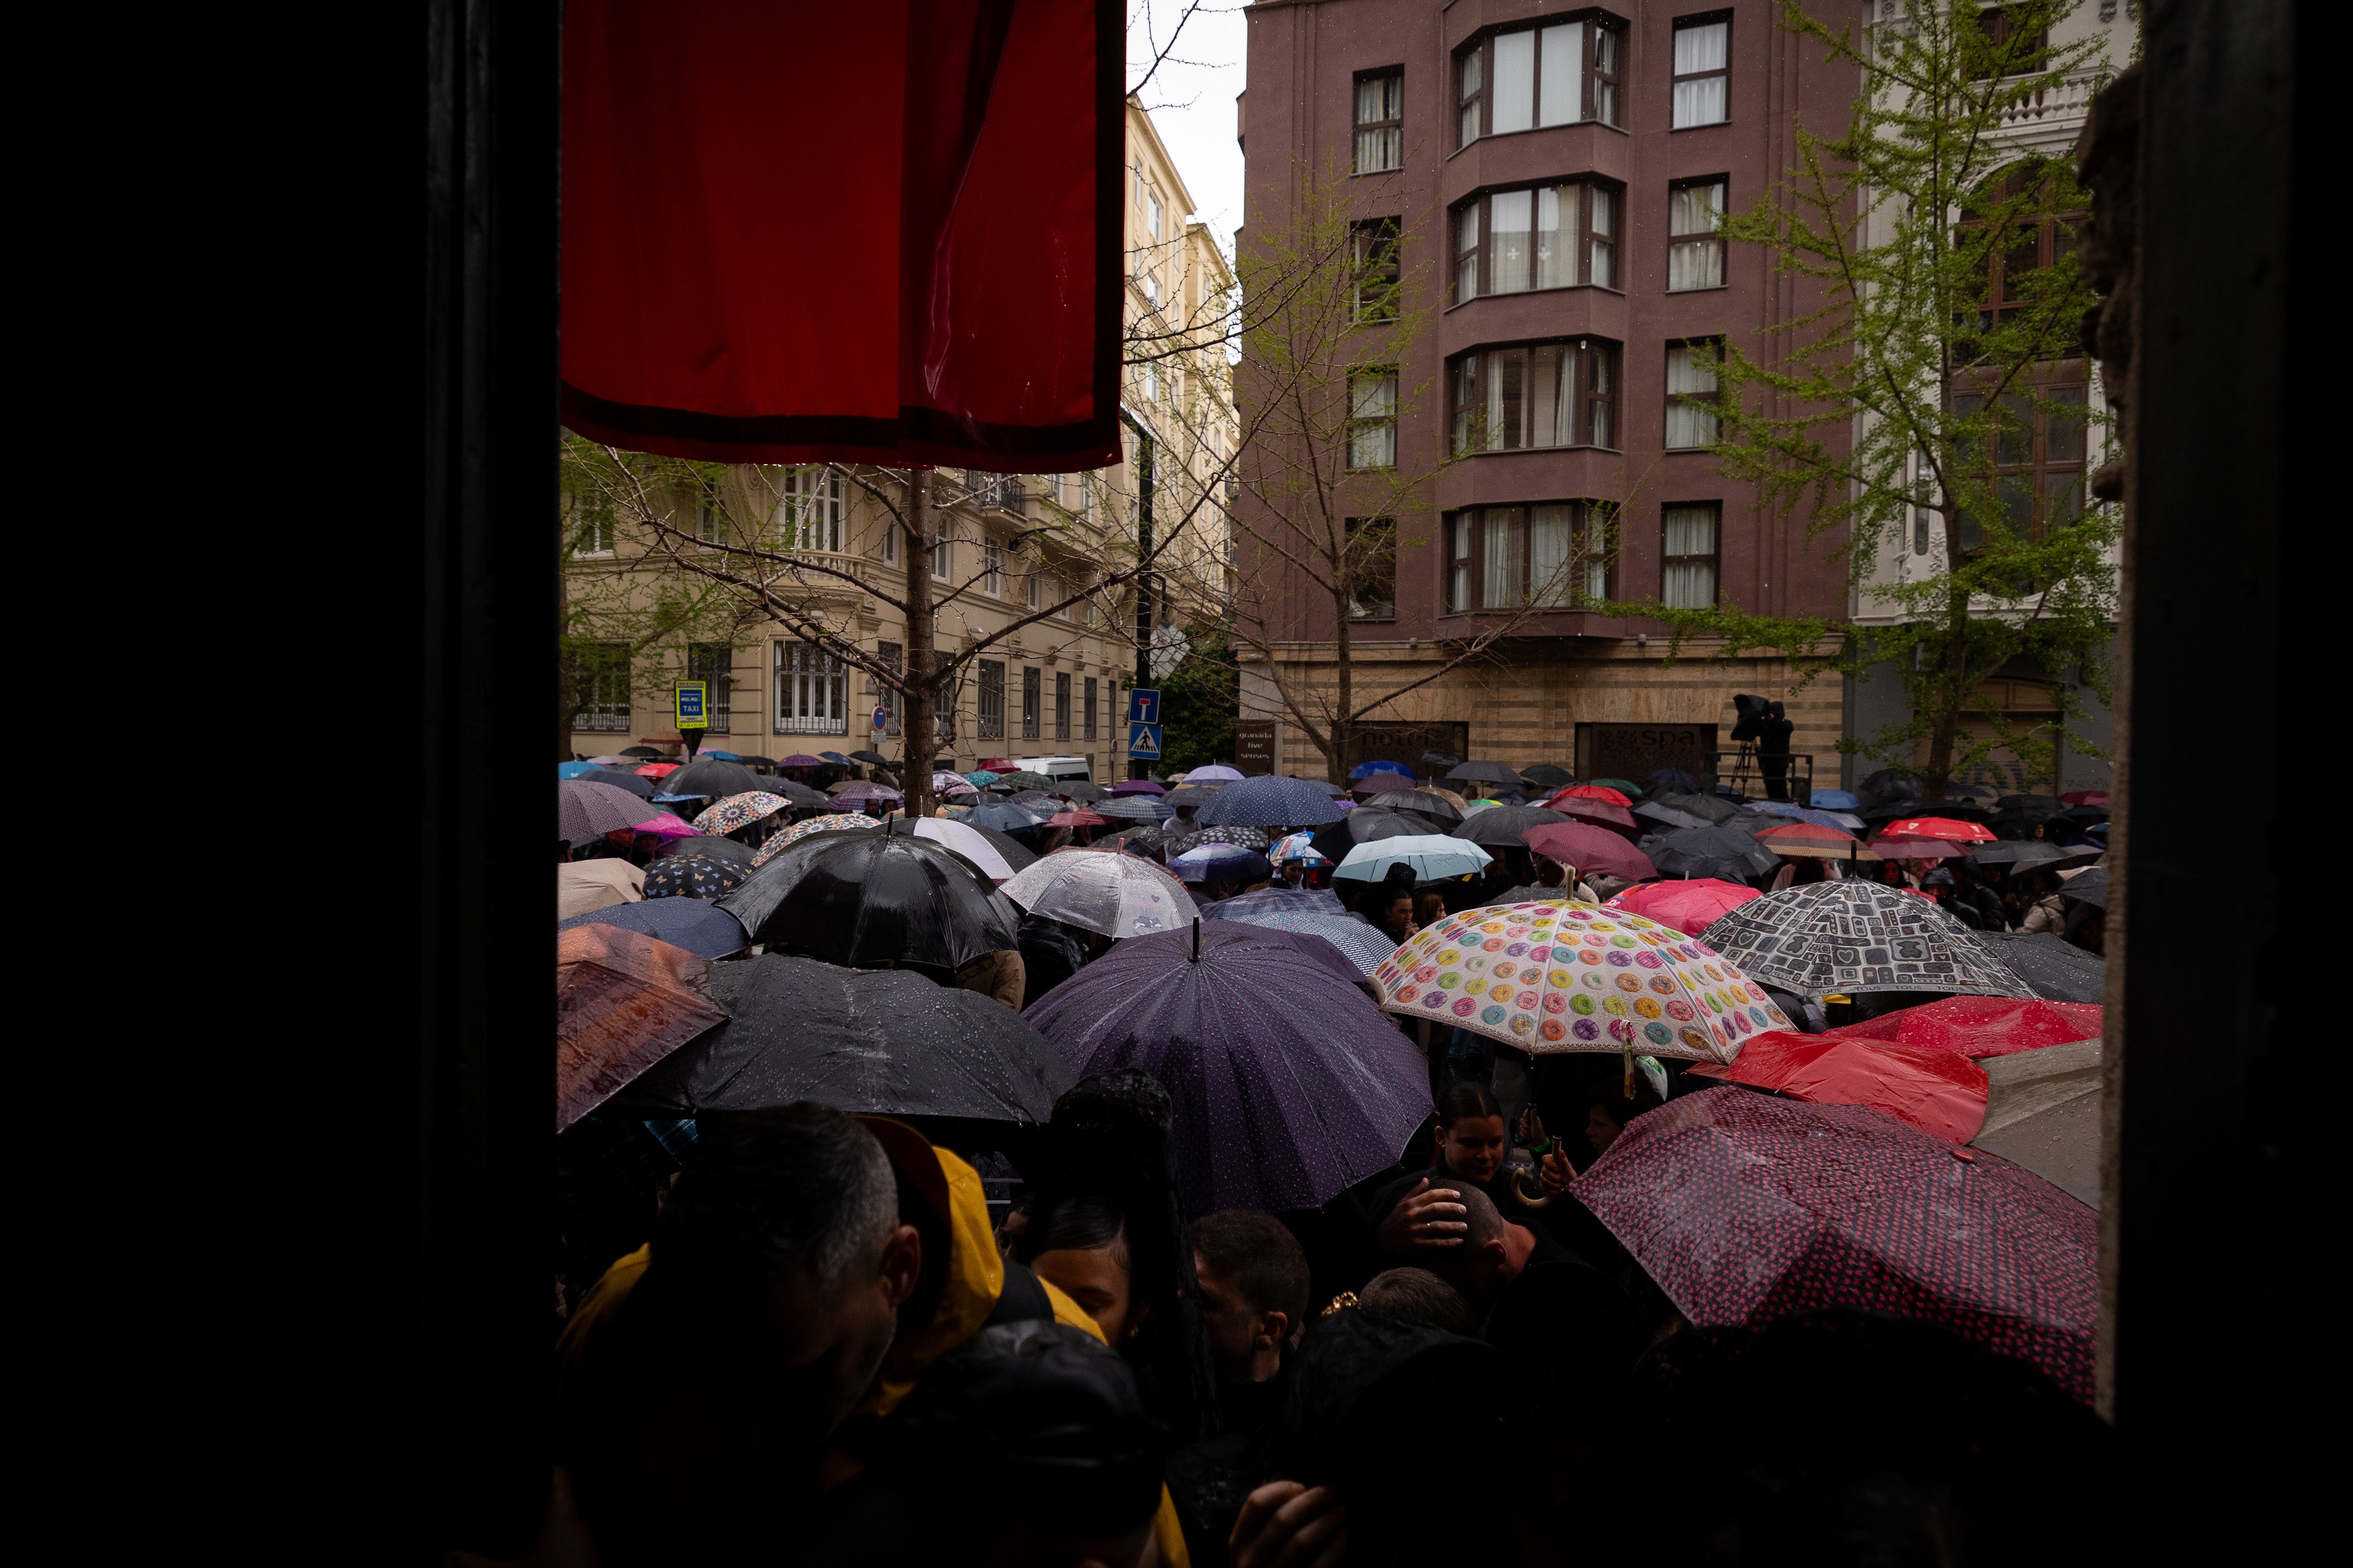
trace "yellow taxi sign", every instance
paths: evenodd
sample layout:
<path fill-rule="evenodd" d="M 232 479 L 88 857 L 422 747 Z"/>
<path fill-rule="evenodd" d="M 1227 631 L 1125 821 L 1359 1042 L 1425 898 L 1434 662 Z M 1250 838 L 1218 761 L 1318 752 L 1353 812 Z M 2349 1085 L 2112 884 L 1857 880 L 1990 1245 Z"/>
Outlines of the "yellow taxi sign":
<path fill-rule="evenodd" d="M 677 728 L 681 731 L 708 728 L 708 683 L 704 681 L 682 681 L 674 686 L 674 707 Z"/>

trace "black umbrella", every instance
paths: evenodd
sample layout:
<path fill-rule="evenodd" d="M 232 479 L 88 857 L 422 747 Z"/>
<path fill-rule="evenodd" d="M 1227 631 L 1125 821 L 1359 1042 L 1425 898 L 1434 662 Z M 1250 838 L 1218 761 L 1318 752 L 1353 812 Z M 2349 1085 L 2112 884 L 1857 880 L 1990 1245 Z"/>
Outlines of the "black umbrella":
<path fill-rule="evenodd" d="M 849 967 L 916 967 L 946 976 L 988 952 L 1016 949 L 1018 915 L 973 864 L 934 840 L 887 831 L 818 834 L 788 847 L 722 903 L 772 949 L 799 952 Z M 755 922 L 751 913 L 755 889 L 765 903 L 777 883 L 789 883 Z"/>
<path fill-rule="evenodd" d="M 1914 799 L 1904 802 L 1873 807 L 1858 814 L 1868 826 L 1880 826 L 1897 820 L 1935 816 L 1969 823 L 1985 824 L 1994 815 L 1990 808 L 1968 801 L 1950 800 L 1933 802 Z"/>
<path fill-rule="evenodd" d="M 1190 805 L 1197 807 L 1212 797 L 1216 792 L 1211 786 L 1179 786 L 1164 798 L 1166 803 L 1173 808 Z"/>
<path fill-rule="evenodd" d="M 1573 776 L 1557 765 L 1549 763 L 1539 763 L 1522 771 L 1520 777 L 1528 784 L 1549 790 L 1556 790 L 1573 783 Z"/>
<path fill-rule="evenodd" d="M 775 760 L 764 756 L 739 754 L 734 760 L 742 765 L 748 767 L 772 769 L 779 765 Z"/>
<path fill-rule="evenodd" d="M 1428 824 L 1398 813 L 1366 806 L 1348 812 L 1341 821 L 1315 829 L 1310 840 L 1315 849 L 1336 865 L 1357 845 L 1396 837 L 1426 835 L 1431 831 Z"/>
<path fill-rule="evenodd" d="M 754 848 L 736 840 L 720 836 L 704 835 L 672 841 L 668 856 L 691 856 L 726 862 L 749 870 L 754 864 L 756 853 Z"/>
<path fill-rule="evenodd" d="M 1718 824 L 1727 821 L 1740 814 L 1740 805 L 1721 796 L 1703 792 L 1671 792 L 1660 794 L 1649 804 Z"/>
<path fill-rule="evenodd" d="M 1454 766 L 1445 776 L 1448 781 L 1483 782 L 1517 785 L 1523 782 L 1518 773 L 1503 763 L 1486 760 L 1474 760 Z"/>
<path fill-rule="evenodd" d="M 1977 845 L 1971 852 L 1975 863 L 1985 865 L 2008 865 L 2021 868 L 2069 858 L 2068 852 L 2056 845 L 2042 840 L 2006 838 L 1994 843 Z"/>
<path fill-rule="evenodd" d="M 625 790 L 649 801 L 658 791 L 656 781 L 633 773 L 609 769 L 595 769 L 575 776 L 584 781 L 607 784 Z"/>
<path fill-rule="evenodd" d="M 2072 945 L 2056 934 L 2046 932 L 1987 931 L 1976 933 L 1986 948 L 2043 1000 L 2099 1004 L 2105 1001 L 2105 964 L 2100 957 Z"/>
<path fill-rule="evenodd" d="M 849 753 L 851 760 L 879 767 L 889 765 L 889 760 L 879 753 L 870 750 L 860 750 Z"/>
<path fill-rule="evenodd" d="M 2105 867 L 2094 867 L 2063 882 L 2058 889 L 2060 898 L 2105 910 L 2108 872 Z"/>
<path fill-rule="evenodd" d="M 1660 825 L 1666 829 L 1701 828 L 1715 825 L 1714 818 L 1685 811 L 1654 801 L 1647 801 L 1631 808 L 1633 816 Z"/>
<path fill-rule="evenodd" d="M 1483 846 L 1524 849 L 1528 847 L 1523 836 L 1526 830 L 1539 826 L 1573 820 L 1563 813 L 1542 807 L 1521 805 L 1501 805 L 1471 814 L 1460 826 L 1447 830 L 1451 835 Z"/>
<path fill-rule="evenodd" d="M 752 961 L 716 966 L 714 973 L 739 972 L 713 990 L 731 1005 L 732 1021 L 669 1057 L 624 1090 L 627 1105 L 638 1113 L 684 1116 L 773 1108 L 808 1099 L 854 1113 L 1036 1124 L 1049 1120 L 1054 1101 L 1078 1077 L 1050 1043 L 1018 1015 L 979 993 L 941 986 L 915 973 L 846 969 L 805 957 L 771 953 Z"/>
<path fill-rule="evenodd" d="M 1704 794 L 1706 787 L 1700 779 L 1688 772 L 1681 769 L 1665 768 L 1652 771 L 1645 775 L 1645 781 L 1651 784 L 1654 795 L 1662 793 Z"/>
<path fill-rule="evenodd" d="M 1376 795 L 1367 800 L 1366 808 L 1404 813 L 1432 824 L 1435 831 L 1444 833 L 1451 826 L 1463 821 L 1462 813 L 1449 802 L 1432 793 L 1399 791 Z"/>
<path fill-rule="evenodd" d="M 663 753 L 656 748 L 641 745 L 624 748 L 617 755 L 638 757 L 649 760 L 660 760 Z"/>
<path fill-rule="evenodd" d="M 1103 801 L 1108 793 L 1097 785 L 1083 780 L 1066 781 L 1060 786 L 1061 794 L 1070 800 L 1080 803 L 1091 803 Z"/>
<path fill-rule="evenodd" d="M 797 781 L 786 779 L 763 780 L 763 787 L 772 794 L 777 795 L 796 807 L 832 808 L 832 799 L 822 792 Z"/>
<path fill-rule="evenodd" d="M 1916 801 L 1922 798 L 1925 789 L 1918 779 L 1894 769 L 1881 769 L 1864 778 L 1858 786 L 1858 793 L 1873 797 L 1881 804 L 1892 804 L 1908 800 Z"/>
<path fill-rule="evenodd" d="M 1644 839 L 1641 847 L 1665 877 L 1688 879 L 1715 878 L 1737 883 L 1778 867 L 1778 858 L 1746 833 L 1733 827 L 1719 827 L 1683 829 Z"/>
<path fill-rule="evenodd" d="M 740 763 L 708 758 L 700 759 L 666 775 L 661 782 L 661 792 L 674 795 L 719 798 L 757 791 L 775 780 L 763 780 Z"/>

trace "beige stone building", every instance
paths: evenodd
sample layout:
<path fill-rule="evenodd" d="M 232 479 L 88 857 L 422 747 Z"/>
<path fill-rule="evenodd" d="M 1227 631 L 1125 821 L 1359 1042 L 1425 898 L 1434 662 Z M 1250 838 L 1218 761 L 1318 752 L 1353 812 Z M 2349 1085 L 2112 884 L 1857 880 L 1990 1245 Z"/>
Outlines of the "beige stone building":
<path fill-rule="evenodd" d="M 904 599 L 906 535 L 891 513 L 910 508 L 907 474 L 866 467 L 737 467 L 713 484 L 707 469 L 655 461 L 638 479 L 624 479 L 575 441 L 565 476 L 575 503 L 568 578 L 580 635 L 599 640 L 605 662 L 592 699 L 572 717 L 571 752 L 587 757 L 645 742 L 672 748 L 674 682 L 699 679 L 711 684 L 712 723 L 703 748 L 773 758 L 873 750 L 898 764 L 907 754 L 895 693 L 842 650 L 901 669 L 909 640 L 903 614 L 881 595 Z M 929 563 L 941 656 L 971 655 L 955 671 L 931 758 L 969 772 L 985 757 L 1082 756 L 1098 781 L 1127 776 L 1125 700 L 1136 666 L 1141 441 L 1131 430 L 1124 463 L 1100 472 L 1017 476 L 938 469 L 933 486 L 943 537 Z M 1173 574 L 1190 585 L 1179 602 L 1196 604 L 1221 590 L 1229 553 L 1220 474 L 1234 442 L 1223 331 L 1232 274 L 1206 226 L 1190 221 L 1191 197 L 1145 111 L 1130 103 L 1125 226 L 1129 336 L 1126 410 L 1150 434 L 1157 572 L 1145 624 L 1163 621 Z"/>

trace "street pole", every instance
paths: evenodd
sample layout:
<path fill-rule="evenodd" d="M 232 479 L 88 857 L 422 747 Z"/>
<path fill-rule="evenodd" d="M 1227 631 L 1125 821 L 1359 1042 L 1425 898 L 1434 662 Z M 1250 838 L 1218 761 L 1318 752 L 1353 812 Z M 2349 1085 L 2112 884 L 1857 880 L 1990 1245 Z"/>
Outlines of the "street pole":
<path fill-rule="evenodd" d="M 929 805 L 935 690 L 932 681 L 934 636 L 930 566 L 935 522 L 933 502 L 933 469 L 921 468 L 911 470 L 912 533 L 905 557 L 907 609 L 905 682 L 902 723 L 902 788 L 909 817 L 926 816 Z"/>
<path fill-rule="evenodd" d="M 1137 545 L 1139 565 L 1151 556 L 1154 536 L 1155 442 L 1150 430 L 1130 411 L 1123 406 L 1120 416 L 1137 437 L 1138 500 L 1139 504 Z M 1146 689 L 1151 683 L 1150 660 L 1153 628 L 1153 575 L 1140 569 L 1137 578 L 1134 686 Z M 1149 765 L 1144 759 L 1129 758 L 1129 778 L 1141 779 L 1149 776 Z"/>

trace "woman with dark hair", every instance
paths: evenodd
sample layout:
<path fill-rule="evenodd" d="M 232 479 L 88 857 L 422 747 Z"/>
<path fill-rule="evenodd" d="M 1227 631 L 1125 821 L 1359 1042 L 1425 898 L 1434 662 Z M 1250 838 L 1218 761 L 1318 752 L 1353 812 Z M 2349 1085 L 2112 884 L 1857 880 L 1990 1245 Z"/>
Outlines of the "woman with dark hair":
<path fill-rule="evenodd" d="M 1585 1132 L 1594 1159 L 1599 1159 L 1618 1139 L 1630 1121 L 1662 1103 L 1646 1084 L 1640 1084 L 1636 1095 L 1628 1098 L 1616 1087 L 1606 1085 L 1594 1093 L 1588 1103 Z"/>
<path fill-rule="evenodd" d="M 1118 1349 L 1134 1337 L 1151 1315 L 1150 1304 L 1136 1298 L 1124 1210 L 1114 1199 L 1103 1196 L 1075 1196 L 1050 1202 L 1029 1214 L 1013 1241 L 1013 1257 L 1068 1294 L 1094 1319 L 1107 1343 Z"/>

